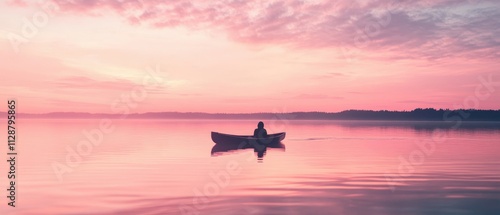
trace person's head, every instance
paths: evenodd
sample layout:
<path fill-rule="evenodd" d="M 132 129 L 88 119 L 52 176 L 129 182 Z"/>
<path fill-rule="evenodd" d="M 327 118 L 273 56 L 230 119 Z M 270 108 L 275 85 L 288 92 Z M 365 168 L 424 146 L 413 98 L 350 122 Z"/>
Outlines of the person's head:
<path fill-rule="evenodd" d="M 264 128 L 264 124 L 261 120 L 258 124 L 258 128 L 260 129 Z"/>

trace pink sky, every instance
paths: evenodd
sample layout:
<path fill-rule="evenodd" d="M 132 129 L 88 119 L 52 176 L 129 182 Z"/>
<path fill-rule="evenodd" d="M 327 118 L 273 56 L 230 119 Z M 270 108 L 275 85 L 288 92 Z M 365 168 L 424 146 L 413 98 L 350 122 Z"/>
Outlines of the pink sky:
<path fill-rule="evenodd" d="M 119 100 L 138 89 L 148 93 L 144 98 L 133 102 L 132 112 L 180 111 L 223 112 L 339 111 L 347 109 L 369 109 L 410 110 L 418 107 L 451 108 L 463 107 L 464 100 L 475 95 L 475 88 L 481 84 L 479 77 L 500 79 L 500 3 L 496 1 L 462 0 L 408 1 L 404 3 L 397 1 L 342 0 L 338 1 L 308 0 L 247 0 L 192 1 L 128 0 L 47 0 L 37 4 L 32 1 L 13 0 L 0 2 L 0 56 L 2 68 L 0 83 L 0 98 L 5 101 L 10 98 L 17 98 L 20 111 L 32 113 L 57 112 L 90 112 L 113 113 Z M 480 99 L 476 107 L 483 109 L 500 109 L 499 90 L 494 90 L 489 97 Z M 147 67 L 158 68 L 158 77 L 165 81 L 159 86 L 143 86 Z M 26 30 L 27 22 L 34 23 L 36 32 Z"/>

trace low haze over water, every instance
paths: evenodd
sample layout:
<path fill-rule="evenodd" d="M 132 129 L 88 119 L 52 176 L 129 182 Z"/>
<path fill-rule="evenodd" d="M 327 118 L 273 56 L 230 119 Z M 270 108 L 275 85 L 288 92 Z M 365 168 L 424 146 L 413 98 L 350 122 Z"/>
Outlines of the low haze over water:
<path fill-rule="evenodd" d="M 260 214 L 338 214 L 355 215 L 373 214 L 500 214 L 500 143 L 500 123 L 464 123 L 456 129 L 449 129 L 450 125 L 439 122 L 336 121 L 268 121 L 265 126 L 269 133 L 288 132 L 282 148 L 268 148 L 263 160 L 258 160 L 254 150 L 249 149 L 210 154 L 214 144 L 209 136 L 211 131 L 235 134 L 252 134 L 257 121 L 247 120 L 143 120 L 139 119 L 113 120 L 114 131 L 103 135 L 102 143 L 92 148 L 77 148 L 79 142 L 87 139 L 84 133 L 100 127 L 98 119 L 61 120 L 39 119 L 20 119 L 18 123 L 19 134 L 18 193 L 19 202 L 16 210 L 9 210 L 7 214 Z M 85 151 L 80 160 L 72 156 L 72 150 Z M 6 177 L 1 177 L 1 184 L 6 184 Z"/>

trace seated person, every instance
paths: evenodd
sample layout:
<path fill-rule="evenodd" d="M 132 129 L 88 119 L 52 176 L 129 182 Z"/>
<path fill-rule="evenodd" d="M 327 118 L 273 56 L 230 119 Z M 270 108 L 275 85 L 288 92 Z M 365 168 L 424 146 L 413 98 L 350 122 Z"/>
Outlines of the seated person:
<path fill-rule="evenodd" d="M 254 134 L 253 136 L 257 138 L 263 138 L 267 137 L 267 132 L 265 128 L 264 130 L 264 124 L 263 122 L 259 122 L 258 124 L 258 128 L 254 130 Z"/>

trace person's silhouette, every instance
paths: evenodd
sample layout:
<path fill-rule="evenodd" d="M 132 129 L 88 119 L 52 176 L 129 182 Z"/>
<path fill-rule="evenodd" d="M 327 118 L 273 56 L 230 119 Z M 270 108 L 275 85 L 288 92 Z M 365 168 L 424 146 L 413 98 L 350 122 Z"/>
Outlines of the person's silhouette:
<path fill-rule="evenodd" d="M 257 129 L 254 130 L 254 137 L 259 138 L 263 138 L 267 137 L 267 132 L 265 128 L 264 130 L 264 124 L 262 121 L 258 123 L 258 125 Z"/>

